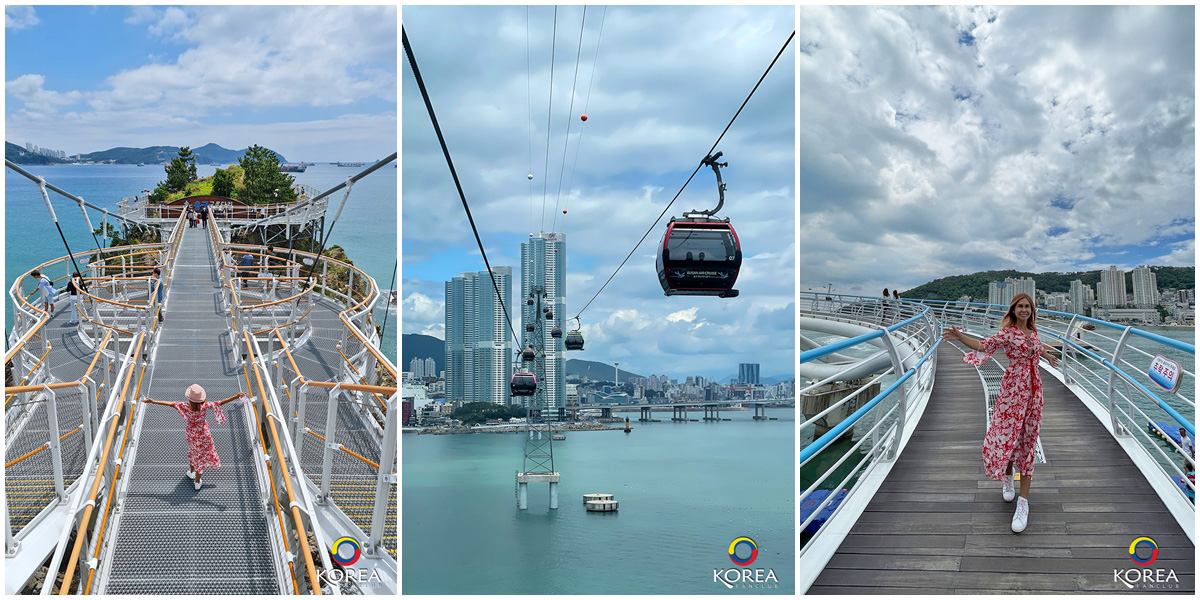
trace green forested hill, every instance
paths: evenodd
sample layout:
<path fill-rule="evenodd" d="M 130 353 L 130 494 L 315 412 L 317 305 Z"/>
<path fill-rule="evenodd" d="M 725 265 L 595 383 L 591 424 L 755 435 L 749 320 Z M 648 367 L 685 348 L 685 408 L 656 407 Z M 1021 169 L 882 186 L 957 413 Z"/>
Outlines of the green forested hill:
<path fill-rule="evenodd" d="M 80 160 L 86 162 L 122 164 L 165 164 L 178 155 L 180 146 L 153 146 L 144 148 L 119 147 L 80 155 Z M 213 143 L 191 149 L 197 164 L 213 164 L 222 165 L 236 163 L 247 150 L 230 150 Z M 6 158 L 17 164 L 33 165 L 40 164 L 61 164 L 70 163 L 75 161 L 48 157 L 29 152 L 17 145 L 10 142 L 5 142 Z M 287 163 L 286 159 L 275 152 L 281 163 Z"/>
<path fill-rule="evenodd" d="M 1008 270 L 1003 270 L 944 277 L 900 293 L 901 297 L 943 300 L 955 300 L 966 294 L 974 299 L 986 301 L 989 282 L 1010 278 L 1032 277 L 1036 282 L 1037 290 L 1048 292 L 1070 292 L 1070 283 L 1077 278 L 1094 289 L 1100 278 L 1100 271 L 1061 273 L 1033 273 Z M 1152 266 L 1159 289 L 1193 289 L 1195 285 L 1195 267 Z M 1132 272 L 1126 272 L 1125 276 L 1127 289 L 1132 289 Z"/>

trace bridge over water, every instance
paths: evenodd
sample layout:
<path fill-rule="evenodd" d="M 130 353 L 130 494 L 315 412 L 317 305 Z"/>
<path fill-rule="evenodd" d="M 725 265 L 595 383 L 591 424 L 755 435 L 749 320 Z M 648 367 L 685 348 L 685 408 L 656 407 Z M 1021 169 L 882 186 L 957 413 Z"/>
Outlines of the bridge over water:
<path fill-rule="evenodd" d="M 1029 593 L 1170 591 L 1194 594 L 1194 484 L 1185 477 L 1177 444 L 1148 432 L 1147 423 L 1184 428 L 1194 437 L 1194 346 L 1137 329 L 1052 311 L 1037 312 L 1043 341 L 1060 349 L 1062 358 L 1058 369 L 1041 362 L 1045 406 L 1035 474 L 1029 495 L 1030 517 L 1024 533 L 1015 534 L 1009 529 L 1015 504 L 1002 501 L 999 483 L 984 476 L 980 448 L 1006 361 L 1000 352 L 980 369 L 961 362 L 966 348 L 940 340 L 941 327 L 955 325 L 980 338 L 995 332 L 1006 307 L 959 303 L 923 303 L 807 293 L 801 297 L 802 336 L 860 327 L 861 335 L 834 340 L 832 335 L 801 353 L 802 378 L 805 364 L 822 365 L 809 371 L 827 375 L 802 388 L 801 395 L 837 382 L 838 372 L 854 372 L 844 399 L 801 419 L 801 517 L 800 590 L 815 593 Z M 1185 370 L 1183 384 L 1175 394 L 1155 387 L 1145 371 L 1156 353 L 1176 357 Z M 883 347 L 887 366 L 864 377 L 859 367 L 875 358 Z M 1156 548 L 1149 579 L 1131 557 L 1131 545 L 1140 563 Z M 845 414 L 819 437 L 811 432 L 826 416 Z"/>
<path fill-rule="evenodd" d="M 70 325 L 66 294 L 60 294 L 53 315 L 42 311 L 27 273 L 20 273 L 8 292 L 15 319 L 6 359 L 5 583 L 7 593 L 160 593 L 247 594 L 396 593 L 396 369 L 391 359 L 382 355 L 372 313 L 383 295 L 372 278 L 351 265 L 312 252 L 267 253 L 266 247 L 232 243 L 229 228 L 239 220 L 210 217 L 204 227 L 188 227 L 181 215 L 156 215 L 142 224 L 161 228 L 163 242 L 86 251 L 37 265 L 61 289 L 78 264 L 90 289 L 81 295 L 79 325 Z M 225 404 L 226 425 L 209 422 L 222 466 L 204 473 L 200 491 L 189 480 L 182 419 L 171 409 L 140 402 L 144 397 L 176 402 L 189 383 L 201 383 L 211 401 L 246 392 L 250 402 Z M 343 567 L 370 574 L 365 581 L 348 582 Z M 150 271 L 157 265 L 163 271 L 161 299 Z M 243 254 L 253 257 L 253 269 L 237 265 Z"/>

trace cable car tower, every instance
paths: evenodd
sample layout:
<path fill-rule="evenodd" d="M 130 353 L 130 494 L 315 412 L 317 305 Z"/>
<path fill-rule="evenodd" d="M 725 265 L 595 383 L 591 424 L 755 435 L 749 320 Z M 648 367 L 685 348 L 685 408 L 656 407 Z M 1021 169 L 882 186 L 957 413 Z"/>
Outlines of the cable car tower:
<path fill-rule="evenodd" d="M 561 476 L 554 468 L 552 436 L 554 427 L 544 418 L 543 412 L 547 405 L 545 388 L 546 374 L 544 343 L 548 322 L 553 323 L 554 316 L 550 308 L 543 305 L 546 295 L 544 286 L 533 286 L 525 303 L 534 307 L 532 323 L 525 323 L 526 330 L 530 335 L 530 342 L 522 352 L 523 368 L 530 368 L 537 383 L 536 388 L 530 396 L 522 390 L 513 389 L 514 397 L 523 397 L 527 411 L 524 446 L 523 470 L 516 474 L 519 510 L 528 509 L 528 483 L 549 483 L 549 508 L 558 509 L 557 487 Z"/>

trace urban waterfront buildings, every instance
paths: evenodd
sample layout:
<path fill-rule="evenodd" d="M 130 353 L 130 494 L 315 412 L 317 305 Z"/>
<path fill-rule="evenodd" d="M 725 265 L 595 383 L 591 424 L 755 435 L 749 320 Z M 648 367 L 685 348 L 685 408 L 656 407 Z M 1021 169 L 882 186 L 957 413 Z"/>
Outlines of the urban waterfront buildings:
<path fill-rule="evenodd" d="M 542 347 L 543 353 L 536 358 L 544 363 L 540 365 L 535 361 L 535 373 L 538 377 L 540 396 L 526 397 L 525 402 L 537 402 L 541 397 L 547 412 L 566 406 L 564 337 L 555 338 L 550 334 L 555 326 L 566 332 L 566 236 L 562 233 L 544 233 L 530 234 L 529 241 L 521 243 L 521 295 L 519 304 L 522 317 L 522 347 Z M 535 324 L 535 332 L 526 331 L 526 324 Z M 551 317 L 545 318 L 545 308 L 549 308 Z"/>
<path fill-rule="evenodd" d="M 739 363 L 739 374 L 738 381 L 744 385 L 760 385 L 759 367 L 759 363 Z"/>
<path fill-rule="evenodd" d="M 1036 298 L 1036 284 L 1033 278 L 1023 277 L 1025 278 L 1006 278 L 1001 282 L 990 282 L 988 290 L 988 303 L 1007 306 L 1017 294 L 1023 293 L 1027 294 L 1032 298 Z"/>
<path fill-rule="evenodd" d="M 1132 272 L 1132 289 L 1134 304 L 1137 308 L 1149 308 L 1159 304 L 1159 296 L 1155 273 L 1147 266 L 1142 265 L 1135 268 Z"/>
<path fill-rule="evenodd" d="M 1097 286 L 1097 304 L 1102 307 L 1110 308 L 1126 306 L 1126 289 L 1124 273 L 1114 265 L 1105 271 L 1101 271 L 1101 279 Z"/>
<path fill-rule="evenodd" d="M 487 271 L 460 274 L 445 283 L 446 379 L 446 397 L 448 401 L 485 402 L 507 405 L 513 353 L 510 331 L 504 313 L 504 306 L 511 306 L 511 267 L 500 266 L 492 268 L 496 285 Z M 497 299 L 496 287 L 503 298 L 503 304 Z"/>

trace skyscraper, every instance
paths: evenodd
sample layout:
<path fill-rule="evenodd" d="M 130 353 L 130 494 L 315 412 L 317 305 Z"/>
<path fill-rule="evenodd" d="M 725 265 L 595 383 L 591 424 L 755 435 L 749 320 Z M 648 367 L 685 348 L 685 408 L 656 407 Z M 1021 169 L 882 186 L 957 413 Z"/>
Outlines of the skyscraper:
<path fill-rule="evenodd" d="M 1155 273 L 1148 267 L 1143 265 L 1135 268 L 1132 272 L 1132 282 L 1134 303 L 1137 308 L 1151 308 L 1158 304 L 1159 297 Z"/>
<path fill-rule="evenodd" d="M 739 383 L 746 385 L 760 385 L 759 368 L 759 363 L 739 363 Z"/>
<path fill-rule="evenodd" d="M 1089 296 L 1090 286 L 1085 285 L 1081 280 L 1077 279 L 1071 282 L 1070 293 L 1070 312 L 1081 315 L 1085 315 L 1087 306 L 1089 302 Z"/>
<path fill-rule="evenodd" d="M 550 412 L 566 405 L 565 376 L 564 338 L 552 338 L 551 333 L 553 326 L 565 330 L 566 317 L 565 298 L 566 236 L 562 233 L 543 233 L 530 235 L 529 241 L 521 244 L 521 271 L 522 347 L 538 346 L 533 337 L 540 332 L 540 343 L 544 351 L 544 373 L 534 372 L 539 378 L 539 393 L 544 394 L 545 409 Z M 536 290 L 544 291 L 544 296 L 540 296 L 540 307 L 551 309 L 552 319 L 544 319 L 543 314 L 538 314 L 539 300 Z M 540 330 L 532 332 L 525 331 L 525 324 L 536 324 L 541 320 Z M 526 402 L 537 401 L 535 396 L 527 398 Z"/>
<path fill-rule="evenodd" d="M 1113 265 L 1107 270 L 1101 272 L 1101 279 L 1097 288 L 1098 302 L 1101 306 L 1110 308 L 1126 306 L 1126 289 L 1124 273 Z"/>
<path fill-rule="evenodd" d="M 495 288 L 488 272 L 463 273 L 445 283 L 446 375 L 446 401 L 485 402 L 506 405 L 509 395 L 509 380 L 511 376 L 511 340 L 503 306 L 511 306 L 511 267 L 492 267 L 495 279 Z M 497 300 L 496 287 L 499 288 L 504 304 Z"/>

